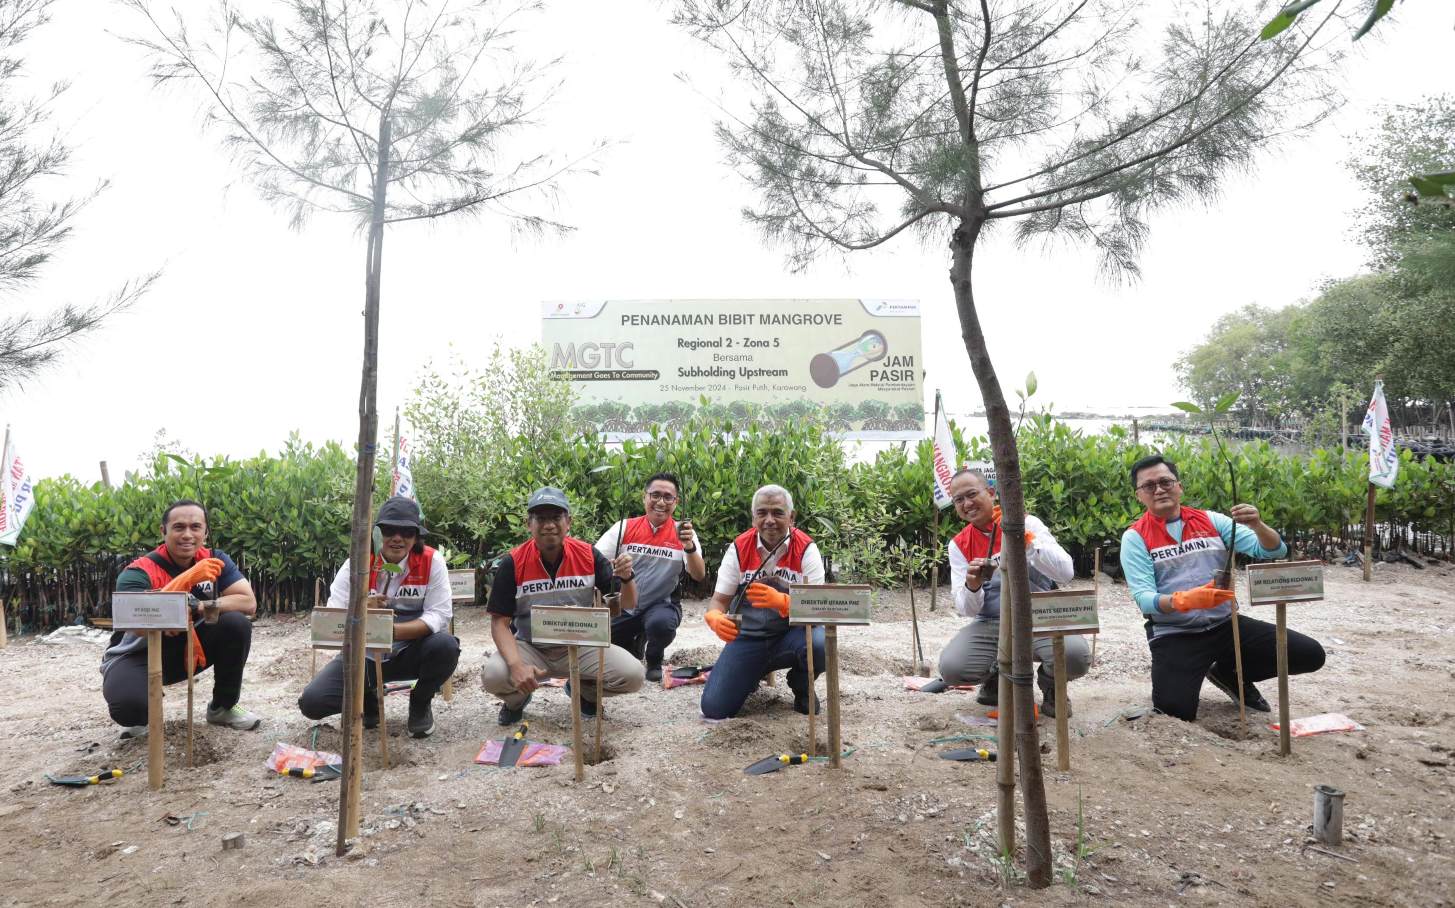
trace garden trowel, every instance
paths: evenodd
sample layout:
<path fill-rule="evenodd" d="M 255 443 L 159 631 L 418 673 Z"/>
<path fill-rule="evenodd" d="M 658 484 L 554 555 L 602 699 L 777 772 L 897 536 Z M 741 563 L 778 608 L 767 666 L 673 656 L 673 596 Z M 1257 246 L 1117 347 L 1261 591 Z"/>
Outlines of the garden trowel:
<path fill-rule="evenodd" d="M 781 754 L 762 759 L 745 768 L 745 774 L 760 775 L 775 772 L 786 766 L 804 764 L 809 760 L 806 754 L 793 755 L 787 754 Z"/>
<path fill-rule="evenodd" d="M 497 765 L 503 767 L 512 767 L 516 765 L 519 758 L 527 746 L 527 742 L 525 738 L 528 729 L 529 723 L 524 721 L 515 734 L 503 741 Z"/>

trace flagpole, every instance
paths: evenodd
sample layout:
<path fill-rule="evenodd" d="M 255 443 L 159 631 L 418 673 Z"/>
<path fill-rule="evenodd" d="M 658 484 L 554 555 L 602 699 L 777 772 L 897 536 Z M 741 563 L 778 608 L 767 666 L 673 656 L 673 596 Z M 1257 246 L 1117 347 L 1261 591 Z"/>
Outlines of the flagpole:
<path fill-rule="evenodd" d="M 7 422 L 5 433 L 4 446 L 0 450 L 0 470 L 4 470 L 4 475 L 0 475 L 0 511 L 4 512 L 6 528 L 8 529 L 8 519 L 10 504 L 8 492 L 10 426 Z M 3 599 L 0 599 L 0 649 L 8 648 L 8 636 L 6 622 L 6 612 Z"/>
<path fill-rule="evenodd" d="M 1364 582 L 1372 582 L 1372 556 L 1374 533 L 1376 494 L 1376 486 L 1371 479 L 1375 468 L 1373 439 L 1377 436 L 1380 427 L 1376 424 L 1374 428 L 1375 434 L 1370 434 L 1369 474 L 1371 478 L 1367 483 L 1367 497 L 1365 515 L 1363 526 L 1363 567 L 1362 578 Z M 1376 376 L 1375 393 L 1376 398 L 1382 394 L 1382 376 Z"/>

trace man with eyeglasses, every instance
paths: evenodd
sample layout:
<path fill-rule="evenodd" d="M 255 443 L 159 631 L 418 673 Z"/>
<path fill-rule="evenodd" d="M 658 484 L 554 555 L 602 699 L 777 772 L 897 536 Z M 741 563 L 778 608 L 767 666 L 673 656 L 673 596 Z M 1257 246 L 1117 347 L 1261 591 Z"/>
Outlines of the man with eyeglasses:
<path fill-rule="evenodd" d="M 664 651 L 673 641 L 681 621 L 680 578 L 684 571 L 699 582 L 705 577 L 705 564 L 690 521 L 674 522 L 675 509 L 679 500 L 678 478 L 673 474 L 664 472 L 649 477 L 643 495 L 644 515 L 617 522 L 600 537 L 595 546 L 609 560 L 625 552 L 632 557 L 638 606 L 630 611 L 625 610 L 612 622 L 612 642 L 640 658 L 645 654 L 647 682 L 661 682 Z"/>
<path fill-rule="evenodd" d="M 793 710 L 807 715 L 811 695 L 817 703 L 807 669 L 807 639 L 802 629 L 788 625 L 790 583 L 823 584 L 825 576 L 824 563 L 815 542 L 796 526 L 792 495 L 780 485 L 766 485 L 757 490 L 751 502 L 752 527 L 728 546 L 719 569 L 714 593 L 704 620 L 726 645 L 709 676 L 699 704 L 705 718 L 717 720 L 736 716 L 765 673 L 787 668 L 787 684 L 794 694 Z M 822 673 L 825 664 L 823 627 L 816 627 L 813 638 L 814 677 Z M 727 614 L 734 605 L 741 605 L 737 614 Z"/>
<path fill-rule="evenodd" d="M 453 609 L 447 565 L 442 554 L 422 541 L 425 530 L 419 505 L 409 498 L 394 496 L 383 503 L 374 524 L 382 535 L 382 550 L 373 554 L 366 607 L 373 609 L 391 608 L 394 613 L 394 645 L 383 661 L 382 673 L 385 681 L 416 680 L 409 699 L 408 730 L 416 739 L 429 736 L 435 727 L 431 704 L 434 696 L 455 671 L 460 655 L 460 640 L 448 631 Z M 297 703 L 306 718 L 316 721 L 342 712 L 345 665 L 341 654 L 326 665 L 306 686 Z M 350 600 L 351 568 L 346 559 L 333 580 L 327 606 L 346 609 Z M 374 729 L 380 720 L 374 670 L 365 671 L 363 726 Z M 397 572 L 384 569 L 385 563 L 403 568 Z"/>
<path fill-rule="evenodd" d="M 486 609 L 491 615 L 491 634 L 497 650 L 482 666 L 483 689 L 502 700 L 497 722 L 503 726 L 520 723 L 532 694 L 544 679 L 569 677 L 569 647 L 562 645 L 537 645 L 532 642 L 531 611 L 534 605 L 593 606 L 596 592 L 611 594 L 614 576 L 620 583 L 621 610 L 635 610 L 637 594 L 632 555 L 622 552 L 612 561 L 591 545 L 568 535 L 571 523 L 569 500 L 560 489 L 546 487 L 536 490 L 527 501 L 529 539 L 499 560 Z M 579 671 L 583 681 L 581 705 L 583 715 L 595 716 L 597 698 L 634 692 L 644 684 L 643 664 L 624 649 L 615 645 L 603 648 L 583 647 L 579 654 Z"/>
<path fill-rule="evenodd" d="M 948 545 L 955 608 L 960 615 L 974 619 L 954 636 L 939 656 L 939 673 L 946 685 L 978 684 L 977 703 L 998 706 L 998 679 L 997 656 L 1001 607 L 1002 574 L 999 569 L 1002 539 L 1000 514 L 993 490 L 982 473 L 964 468 L 952 477 L 949 489 L 957 515 L 967 523 Z M 1025 539 L 1028 583 L 1033 591 L 1046 591 L 1073 580 L 1073 561 L 1040 519 L 1027 513 Z M 1056 714 L 1053 640 L 1037 637 L 1032 644 L 1034 659 L 1041 663 L 1036 676 L 1042 693 L 1042 712 L 1053 718 Z M 1064 636 L 1067 682 L 1083 677 L 1089 668 L 1089 648 L 1083 635 Z M 1069 697 L 1066 704 L 1068 718 L 1071 714 Z"/>
<path fill-rule="evenodd" d="M 1263 521 L 1257 507 L 1244 503 L 1235 504 L 1227 515 L 1182 506 L 1182 489 L 1176 465 L 1157 454 L 1139 459 L 1129 470 L 1136 495 L 1147 511 L 1123 534 L 1119 558 L 1130 590 L 1144 617 L 1152 657 L 1152 705 L 1161 712 L 1190 722 L 1197 716 L 1201 686 L 1205 677 L 1237 703 L 1238 696 L 1231 618 L 1232 589 L 1219 588 L 1214 581 L 1224 569 L 1235 523 L 1246 528 L 1236 536 L 1237 551 L 1255 558 L 1282 558 L 1288 550 L 1278 533 Z M 1268 713 L 1270 706 L 1253 684 L 1277 675 L 1275 626 L 1240 613 L 1238 617 L 1244 676 L 1244 701 L 1248 708 Z M 1290 675 L 1311 672 L 1323 667 L 1325 652 L 1310 636 L 1288 631 L 1288 662 Z"/>
<path fill-rule="evenodd" d="M 205 717 L 208 723 L 245 731 L 258 728 L 261 718 L 238 705 L 251 641 L 251 618 L 258 604 L 249 582 L 226 552 L 207 546 L 208 516 L 203 504 L 185 498 L 168 505 L 161 520 L 162 542 L 156 549 L 130 563 L 116 578 L 117 592 L 161 590 L 169 585 L 188 585 L 194 612 L 194 630 L 164 632 L 162 643 L 163 684 L 173 684 L 186 678 L 186 635 L 195 633 L 194 666 L 198 671 L 213 667 L 214 689 Z M 101 664 L 103 694 L 112 720 L 123 727 L 122 739 L 145 736 L 148 728 L 147 658 L 145 633 L 117 630 L 112 635 Z"/>

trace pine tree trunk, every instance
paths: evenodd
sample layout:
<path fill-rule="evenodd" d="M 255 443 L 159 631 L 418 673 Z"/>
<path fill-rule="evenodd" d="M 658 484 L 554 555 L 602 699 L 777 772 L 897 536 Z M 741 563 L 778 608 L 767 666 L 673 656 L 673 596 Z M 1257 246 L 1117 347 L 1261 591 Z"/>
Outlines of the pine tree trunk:
<path fill-rule="evenodd" d="M 1025 551 L 1025 511 L 1017 448 L 1009 410 L 995 372 L 975 308 L 971 279 L 974 247 L 985 221 L 976 217 L 960 222 L 951 240 L 952 262 L 950 276 L 966 349 L 978 384 L 989 425 L 989 435 L 997 477 L 997 489 L 1002 515 L 1002 555 L 1001 620 L 1011 617 L 1011 662 L 1016 748 L 1026 825 L 1027 880 L 1031 888 L 1045 888 L 1053 882 L 1048 820 L 1038 734 L 1033 712 L 1034 694 L 1031 685 L 1034 668 L 1031 649 L 1031 611 Z M 1008 707 L 1002 699 L 1001 709 Z"/>
<path fill-rule="evenodd" d="M 365 604 L 368 591 L 373 493 L 378 425 L 376 402 L 378 362 L 378 332 L 385 208 L 390 141 L 390 125 L 387 112 L 380 119 L 374 193 L 366 259 L 366 294 L 364 316 L 364 345 L 359 406 L 359 429 L 354 506 L 351 521 L 350 548 L 350 594 L 345 637 L 340 655 L 345 665 L 341 749 L 344 771 L 340 786 L 340 801 L 336 853 L 344 856 L 349 835 L 355 831 L 358 820 L 360 781 L 362 766 L 362 716 L 365 650 Z"/>

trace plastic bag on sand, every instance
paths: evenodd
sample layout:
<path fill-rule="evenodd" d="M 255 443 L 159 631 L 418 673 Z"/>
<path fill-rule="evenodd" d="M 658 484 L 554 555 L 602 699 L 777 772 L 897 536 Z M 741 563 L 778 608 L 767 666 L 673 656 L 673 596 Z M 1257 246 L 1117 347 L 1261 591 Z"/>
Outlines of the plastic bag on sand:
<path fill-rule="evenodd" d="M 919 692 L 926 684 L 939 679 L 914 676 L 902 676 L 903 683 L 906 690 Z M 974 691 L 975 685 L 946 685 L 946 689 L 951 690 Z"/>
<path fill-rule="evenodd" d="M 1291 720 L 1290 725 L 1290 737 L 1302 737 L 1332 732 L 1359 731 L 1366 730 L 1363 726 L 1342 714 L 1329 713 Z M 1271 723 L 1269 727 L 1276 731 L 1280 729 L 1279 723 Z"/>
<path fill-rule="evenodd" d="M 569 749 L 563 746 L 528 741 L 515 766 L 558 766 Z M 486 742 L 474 760 L 476 764 L 491 765 L 498 765 L 503 742 L 499 740 L 491 740 Z"/>
<path fill-rule="evenodd" d="M 274 772 L 279 772 L 294 769 L 316 768 L 321 766 L 342 764 L 342 757 L 336 754 L 310 750 L 294 745 L 278 742 L 267 760 L 267 768 Z"/>

